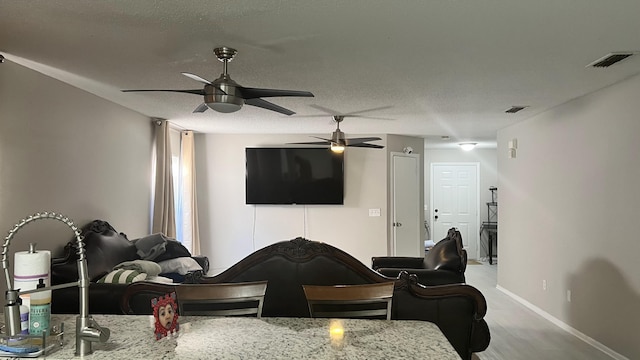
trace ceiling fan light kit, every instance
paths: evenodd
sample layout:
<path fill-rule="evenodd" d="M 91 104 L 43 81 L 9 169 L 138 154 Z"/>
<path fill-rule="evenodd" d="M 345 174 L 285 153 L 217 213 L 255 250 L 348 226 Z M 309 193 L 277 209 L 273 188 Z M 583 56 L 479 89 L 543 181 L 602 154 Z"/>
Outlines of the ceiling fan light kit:
<path fill-rule="evenodd" d="M 231 79 L 228 73 L 228 62 L 232 60 L 237 53 L 235 49 L 227 47 L 219 47 L 214 49 L 214 53 L 223 64 L 223 73 L 215 81 L 210 81 L 194 74 L 183 72 L 182 74 L 205 85 L 203 89 L 184 90 L 174 89 L 152 90 L 121 90 L 124 92 L 149 92 L 158 91 L 188 93 L 203 96 L 204 102 L 193 111 L 195 113 L 200 113 L 205 111 L 209 108 L 215 111 L 223 113 L 231 113 L 240 110 L 244 104 L 262 108 L 286 115 L 290 115 L 295 114 L 295 112 L 263 99 L 263 97 L 313 97 L 313 93 L 306 91 L 267 89 L 243 87 Z"/>
<path fill-rule="evenodd" d="M 346 147 L 361 147 L 381 149 L 385 147 L 381 145 L 367 143 L 371 141 L 383 140 L 378 137 L 352 138 L 346 138 L 344 133 L 339 129 L 340 123 L 344 120 L 344 116 L 340 115 L 333 116 L 337 126 L 330 139 L 312 136 L 323 141 L 294 143 L 296 144 L 319 145 L 330 145 L 330 149 L 335 152 L 343 152 Z"/>
<path fill-rule="evenodd" d="M 213 110 L 222 113 L 232 113 L 237 111 L 241 109 L 242 105 L 243 104 L 239 104 L 231 102 L 207 102 L 206 105 Z"/>

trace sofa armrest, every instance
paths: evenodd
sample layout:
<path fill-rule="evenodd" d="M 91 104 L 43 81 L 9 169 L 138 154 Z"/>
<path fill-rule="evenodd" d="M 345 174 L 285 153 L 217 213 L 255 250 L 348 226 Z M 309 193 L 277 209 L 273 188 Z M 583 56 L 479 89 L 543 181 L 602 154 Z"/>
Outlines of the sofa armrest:
<path fill-rule="evenodd" d="M 398 320 L 421 320 L 435 322 L 461 357 L 466 360 L 472 360 L 472 353 L 485 351 L 490 342 L 491 336 L 490 331 L 484 318 L 487 310 L 486 300 L 481 292 L 472 286 L 465 284 L 454 284 L 434 286 L 425 286 L 417 282 L 416 276 L 402 271 L 396 281 L 404 284 L 396 289 L 394 293 L 392 318 Z"/>
<path fill-rule="evenodd" d="M 397 278 L 400 273 L 404 271 L 417 277 L 417 283 L 427 286 L 443 285 L 452 284 L 465 283 L 465 279 L 464 274 L 445 270 L 417 269 L 384 268 L 378 268 L 376 271 L 383 275 L 390 277 Z"/>
<path fill-rule="evenodd" d="M 372 257 L 372 269 L 376 270 L 379 268 L 400 268 L 417 269 L 421 269 L 425 268 L 424 261 L 424 257 L 399 257 L 384 256 L 380 257 Z"/>

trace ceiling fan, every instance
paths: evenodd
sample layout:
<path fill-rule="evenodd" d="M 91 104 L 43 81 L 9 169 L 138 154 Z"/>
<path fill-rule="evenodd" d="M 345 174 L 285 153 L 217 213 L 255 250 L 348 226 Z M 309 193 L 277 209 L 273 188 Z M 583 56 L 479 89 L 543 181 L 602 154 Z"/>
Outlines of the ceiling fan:
<path fill-rule="evenodd" d="M 224 113 L 229 113 L 237 111 L 245 104 L 255 106 L 287 115 L 295 114 L 295 112 L 265 100 L 261 97 L 313 97 L 313 93 L 306 91 L 267 89 L 245 87 L 241 86 L 231 79 L 227 72 L 228 62 L 232 60 L 237 52 L 235 49 L 227 47 L 218 47 L 213 50 L 218 59 L 224 63 L 223 72 L 217 79 L 210 81 L 192 73 L 182 72 L 182 74 L 205 85 L 203 89 L 187 90 L 172 89 L 134 90 L 121 90 L 124 92 L 147 92 L 158 91 L 186 93 L 204 96 L 204 102 L 197 107 L 193 112 L 198 113 L 204 112 L 209 108 L 216 111 Z"/>
<path fill-rule="evenodd" d="M 315 142 L 307 142 L 295 143 L 297 144 L 320 145 L 330 145 L 331 151 L 340 153 L 344 151 L 346 147 L 360 147 L 381 149 L 385 146 L 367 143 L 370 141 L 382 140 L 381 138 L 377 137 L 350 138 L 346 138 L 344 133 L 340 129 L 340 124 L 344 119 L 345 115 L 334 115 L 333 118 L 337 125 L 336 129 L 332 134 L 330 139 L 312 136 L 323 141 Z"/>

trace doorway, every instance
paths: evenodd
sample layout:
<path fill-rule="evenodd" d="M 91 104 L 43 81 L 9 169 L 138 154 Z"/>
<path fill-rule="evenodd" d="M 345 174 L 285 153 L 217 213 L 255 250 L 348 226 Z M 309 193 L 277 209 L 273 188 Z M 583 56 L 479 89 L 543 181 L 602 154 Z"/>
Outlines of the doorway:
<path fill-rule="evenodd" d="M 430 212 L 430 227 L 433 241 L 438 241 L 444 238 L 450 228 L 454 227 L 458 229 L 462 236 L 464 246 L 470 259 L 478 259 L 479 225 L 479 163 L 431 163 Z"/>
<path fill-rule="evenodd" d="M 420 257 L 424 256 L 424 246 L 421 240 L 421 228 L 422 220 L 420 208 L 421 204 L 420 197 L 420 176 L 419 155 L 415 154 L 408 154 L 392 152 L 391 155 L 392 176 L 391 180 L 392 228 L 391 256 L 403 256 Z"/>

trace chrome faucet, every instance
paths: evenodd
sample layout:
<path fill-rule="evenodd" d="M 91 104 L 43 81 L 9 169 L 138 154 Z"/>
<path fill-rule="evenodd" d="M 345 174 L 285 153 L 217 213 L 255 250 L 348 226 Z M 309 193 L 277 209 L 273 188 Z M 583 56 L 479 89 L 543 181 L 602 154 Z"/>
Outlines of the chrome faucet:
<path fill-rule="evenodd" d="M 68 217 L 52 212 L 44 212 L 35 214 L 23 219 L 10 230 L 3 245 L 2 256 L 2 266 L 4 270 L 7 285 L 6 298 L 6 304 L 4 308 L 5 322 L 5 328 L 9 336 L 19 335 L 21 331 L 20 324 L 19 304 L 18 299 L 19 295 L 51 290 L 79 285 L 80 291 L 79 303 L 80 307 L 80 313 L 76 319 L 76 345 L 75 356 L 89 355 L 92 351 L 92 343 L 97 341 L 106 342 L 111 334 L 109 329 L 98 325 L 96 321 L 88 314 L 89 305 L 88 303 L 89 279 L 83 239 L 81 232 Z M 9 271 L 8 250 L 11 240 L 18 231 L 27 224 L 40 219 L 51 219 L 60 221 L 69 226 L 74 233 L 77 241 L 78 269 L 79 280 L 75 282 L 41 288 L 22 292 L 18 289 L 13 289 Z"/>

